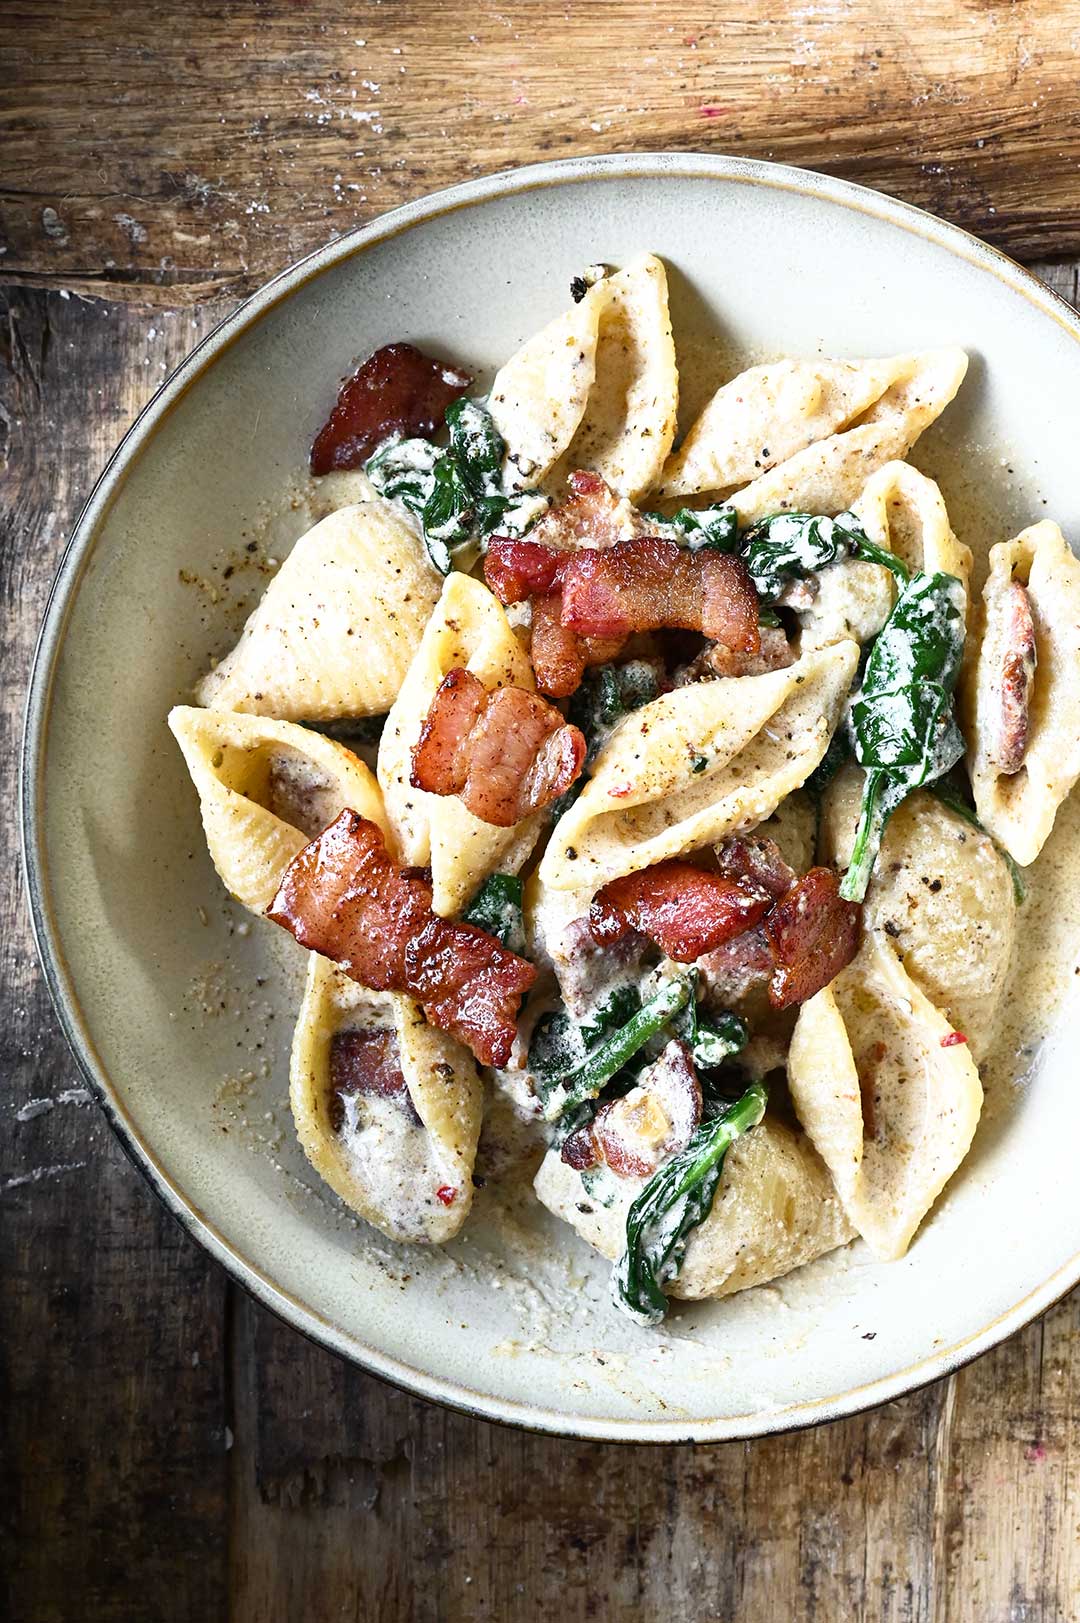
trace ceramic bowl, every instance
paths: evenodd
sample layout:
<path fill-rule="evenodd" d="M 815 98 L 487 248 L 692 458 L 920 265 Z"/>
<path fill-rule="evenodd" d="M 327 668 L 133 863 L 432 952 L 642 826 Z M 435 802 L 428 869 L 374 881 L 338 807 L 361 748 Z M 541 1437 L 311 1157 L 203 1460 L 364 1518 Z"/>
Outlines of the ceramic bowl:
<path fill-rule="evenodd" d="M 1024 271 L 955 228 L 872 192 L 812 173 L 719 157 L 665 155 L 572 160 L 474 182 L 400 209 L 312 255 L 243 304 L 165 383 L 112 458 L 80 520 L 58 574 L 37 656 L 29 703 L 22 804 L 30 894 L 41 954 L 60 1018 L 80 1063 L 131 1154 L 188 1230 L 259 1299 L 325 1346 L 417 1393 L 499 1420 L 577 1436 L 648 1441 L 745 1437 L 853 1412 L 939 1376 L 1022 1326 L 1080 1277 L 1079 1090 L 1075 1087 L 1076 1012 L 1063 1012 L 1026 1081 L 983 1122 L 973 1152 L 903 1262 L 879 1265 L 860 1243 L 765 1288 L 719 1303 L 678 1307 L 663 1331 L 637 1330 L 607 1305 L 607 1266 L 529 1200 L 483 1191 L 465 1234 L 441 1252 L 396 1247 L 348 1216 L 305 1165 L 287 1108 L 287 1052 L 299 991 L 297 949 L 226 901 L 203 847 L 195 799 L 164 717 L 232 638 L 261 580 L 249 569 L 223 566 L 287 547 L 317 510 L 303 475 L 307 448 L 343 371 L 377 345 L 402 337 L 488 369 L 563 305 L 570 276 L 596 259 L 617 263 L 648 247 L 669 264 L 676 338 L 690 357 L 690 392 L 737 363 L 776 354 L 874 354 L 960 342 L 973 358 L 962 394 L 914 457 L 941 482 L 958 530 L 980 547 L 1047 513 L 1080 535 L 1076 463 L 1080 320 Z"/>

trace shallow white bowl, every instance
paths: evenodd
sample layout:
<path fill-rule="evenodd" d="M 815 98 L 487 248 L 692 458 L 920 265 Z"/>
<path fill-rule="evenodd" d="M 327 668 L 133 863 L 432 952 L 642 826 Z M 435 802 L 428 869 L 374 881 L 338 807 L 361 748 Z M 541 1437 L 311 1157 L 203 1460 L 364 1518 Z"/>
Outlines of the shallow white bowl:
<path fill-rule="evenodd" d="M 654 249 L 670 266 L 677 339 L 713 332 L 727 363 L 773 354 L 876 354 L 959 341 L 973 357 L 963 394 L 915 455 L 941 481 L 958 529 L 981 546 L 1048 512 L 1079 535 L 1080 320 L 1024 271 L 960 231 L 868 190 L 793 169 L 714 157 L 681 155 L 572 160 L 478 181 L 398 210 L 301 262 L 243 305 L 165 384 L 118 449 L 77 525 L 48 608 L 29 699 L 22 802 L 29 886 L 40 950 L 61 1021 L 80 1063 L 130 1152 L 189 1230 L 256 1296 L 321 1343 L 416 1392 L 491 1417 L 573 1435 L 654 1441 L 748 1436 L 853 1412 L 943 1374 L 1026 1323 L 1080 1278 L 1080 1182 L 1074 1174 L 1080 1103 L 1070 1051 L 1080 1035 L 1076 1011 L 1062 1017 L 1027 1088 L 982 1126 L 972 1155 L 903 1262 L 880 1266 L 858 1245 L 772 1286 L 717 1304 L 679 1307 L 662 1332 L 637 1331 L 607 1306 L 606 1267 L 547 1215 L 484 1191 L 465 1235 L 440 1254 L 395 1247 L 347 1216 L 303 1163 L 288 1122 L 286 1068 L 300 957 L 267 925 L 241 935 L 203 849 L 194 795 L 163 718 L 230 638 L 238 619 L 180 576 L 213 576 L 258 523 L 287 546 L 310 516 L 289 504 L 313 433 L 350 361 L 397 337 L 491 368 L 564 303 L 568 279 L 584 264 Z"/>

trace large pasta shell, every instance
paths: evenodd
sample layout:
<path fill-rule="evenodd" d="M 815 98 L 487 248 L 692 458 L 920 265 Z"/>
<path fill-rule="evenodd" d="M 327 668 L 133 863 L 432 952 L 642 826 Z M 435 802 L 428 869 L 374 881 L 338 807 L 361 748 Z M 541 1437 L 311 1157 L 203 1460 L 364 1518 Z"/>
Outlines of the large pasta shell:
<path fill-rule="evenodd" d="M 290 1070 L 290 1100 L 299 1140 L 310 1162 L 332 1189 L 358 1214 L 393 1239 L 437 1244 L 452 1238 L 467 1218 L 473 1195 L 472 1173 L 482 1116 L 483 1087 L 473 1058 L 460 1044 L 428 1024 L 418 1006 L 409 997 L 367 991 L 326 959 L 311 953 L 307 985 L 294 1036 Z M 331 1047 L 336 1034 L 350 1030 L 382 1030 L 392 1033 L 416 1120 L 398 1099 L 358 1097 L 349 1118 L 336 1129 L 332 1115 Z"/>
<path fill-rule="evenodd" d="M 826 1168 L 808 1140 L 768 1115 L 758 1127 L 731 1146 L 709 1216 L 691 1233 L 679 1275 L 664 1288 L 673 1296 L 689 1299 L 721 1297 L 779 1277 L 850 1240 L 855 1234 L 837 1198 Z M 594 1194 L 587 1189 L 580 1174 L 561 1160 L 557 1149 L 548 1152 L 533 1184 L 539 1200 L 603 1255 L 615 1261 L 625 1248 L 627 1212 L 647 1180 L 604 1175 Z"/>
<path fill-rule="evenodd" d="M 515 873 L 529 856 L 540 830 L 541 814 L 535 814 L 507 830 L 482 821 L 469 812 L 457 796 L 440 796 L 413 789 L 410 783 L 411 754 L 440 682 L 453 668 L 466 667 L 490 689 L 505 685 L 534 689 L 533 671 L 500 603 L 482 582 L 456 572 L 449 576 L 384 727 L 378 757 L 378 776 L 403 862 L 431 867 L 435 912 L 448 917 L 461 910 L 485 876 L 496 869 Z"/>
<path fill-rule="evenodd" d="M 665 499 L 705 492 L 722 493 L 748 483 L 817 442 L 838 432 L 867 410 L 911 368 L 912 356 L 903 355 L 882 359 L 856 360 L 781 360 L 747 369 L 717 390 L 689 430 L 679 450 L 669 458 L 663 470 L 658 495 Z"/>
<path fill-rule="evenodd" d="M 1080 776 L 1080 565 L 1057 525 L 1045 520 L 990 550 L 990 568 L 977 618 L 977 653 L 962 682 L 962 711 L 969 748 L 968 761 L 979 819 L 1021 865 L 1035 861 L 1053 826 L 1058 808 Z M 1035 631 L 1037 660 L 1029 716 L 1028 744 L 1019 772 L 1003 774 L 992 760 L 992 741 L 1004 645 L 1005 593 L 1014 579 L 1025 585 Z"/>
<path fill-rule="evenodd" d="M 170 711 L 169 725 L 178 742 L 199 795 L 201 815 L 210 855 L 227 890 L 252 911 L 262 914 L 274 898 L 282 872 L 303 846 L 347 806 L 387 829 L 378 786 L 368 767 L 342 745 L 300 725 L 255 715 L 179 706 Z"/>
<path fill-rule="evenodd" d="M 680 687 L 632 713 L 615 729 L 597 758 L 593 775 L 577 801 L 557 823 L 539 869 L 545 887 L 594 891 L 609 880 L 757 826 L 807 778 L 822 758 L 857 666 L 858 645 L 848 640 L 808 654 L 786 669 L 757 676 L 725 679 Z"/>
<path fill-rule="evenodd" d="M 784 461 L 730 497 L 742 525 L 779 511 L 797 511 L 833 515 L 851 507 L 873 473 L 893 460 L 905 457 L 923 431 L 936 419 L 955 396 L 967 370 L 967 357 L 961 349 L 947 348 L 909 357 L 903 373 L 851 427 L 818 441 Z"/>
<path fill-rule="evenodd" d="M 893 1259 L 904 1255 L 920 1223 L 967 1154 L 979 1118 L 983 1097 L 978 1072 L 966 1043 L 958 1040 L 947 1019 L 920 991 L 887 938 L 870 931 L 856 959 L 830 985 L 801 1007 L 789 1053 L 788 1078 L 792 1100 L 801 1122 L 829 1170 L 848 1219 L 881 1258 Z"/>
<path fill-rule="evenodd" d="M 927 791 L 915 791 L 888 820 L 863 906 L 866 927 L 887 934 L 901 955 L 906 970 L 929 1000 L 946 1013 L 952 1025 L 967 1036 L 969 1049 L 976 1061 L 987 1052 L 994 1033 L 996 1014 L 1009 969 L 1016 932 L 1017 907 L 1011 874 L 993 839 Z M 819 837 L 819 857 L 843 869 L 848 866 L 858 819 L 864 773 L 852 765 L 838 775 L 824 797 Z"/>
<path fill-rule="evenodd" d="M 647 254 L 608 279 L 608 296 L 600 314 L 594 380 L 580 425 L 564 456 L 565 471 L 585 468 L 600 474 L 613 489 L 634 502 L 657 483 L 675 435 L 678 400 L 678 376 L 669 310 L 666 272 L 660 259 Z"/>
<path fill-rule="evenodd" d="M 440 589 L 440 580 L 415 533 L 393 507 L 372 493 L 372 499 L 334 510 L 299 539 L 252 613 L 235 648 L 200 684 L 198 699 L 214 709 L 244 711 L 290 720 L 315 721 L 385 714 L 394 700 Z"/>
<path fill-rule="evenodd" d="M 525 485 L 544 478 L 567 449 L 580 423 L 596 376 L 596 359 L 601 317 L 611 295 L 611 280 L 603 277 L 585 295 L 582 300 L 529 339 L 499 370 L 492 384 L 488 405 L 493 420 L 508 449 L 507 475 L 512 483 Z"/>

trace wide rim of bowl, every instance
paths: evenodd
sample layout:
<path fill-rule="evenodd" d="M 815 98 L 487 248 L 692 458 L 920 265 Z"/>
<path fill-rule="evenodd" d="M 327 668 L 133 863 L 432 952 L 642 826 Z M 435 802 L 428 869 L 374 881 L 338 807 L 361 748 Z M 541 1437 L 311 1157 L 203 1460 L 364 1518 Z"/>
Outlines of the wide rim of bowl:
<path fill-rule="evenodd" d="M 632 1442 L 721 1442 L 792 1430 L 851 1415 L 906 1394 L 951 1373 L 1032 1321 L 1080 1282 L 1080 1251 L 1009 1309 L 971 1335 L 873 1382 L 781 1409 L 697 1421 L 596 1419 L 493 1396 L 417 1369 L 370 1347 L 279 1285 L 219 1231 L 162 1166 L 135 1126 L 94 1045 L 54 921 L 40 801 L 54 678 L 71 606 L 104 520 L 123 488 L 128 473 L 170 411 L 228 348 L 282 301 L 330 268 L 380 242 L 446 213 L 543 188 L 599 180 L 704 178 L 791 192 L 887 222 L 944 249 L 1006 284 L 1080 343 L 1080 315 L 1011 258 L 962 229 L 913 206 L 852 182 L 791 166 L 704 153 L 645 153 L 574 157 L 500 172 L 424 196 L 338 238 L 288 267 L 244 301 L 198 344 L 140 412 L 101 472 L 67 542 L 48 600 L 31 668 L 21 760 L 20 810 L 24 871 L 35 941 L 57 1016 L 78 1064 L 130 1159 L 183 1227 L 258 1301 L 320 1345 L 416 1396 L 445 1404 L 480 1418 L 574 1439 Z"/>

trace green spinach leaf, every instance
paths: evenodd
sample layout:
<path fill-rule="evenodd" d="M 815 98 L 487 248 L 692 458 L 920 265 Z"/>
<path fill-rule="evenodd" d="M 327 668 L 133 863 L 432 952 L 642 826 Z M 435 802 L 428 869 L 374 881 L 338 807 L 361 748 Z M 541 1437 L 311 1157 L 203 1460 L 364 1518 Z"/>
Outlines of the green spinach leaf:
<path fill-rule="evenodd" d="M 958 578 L 942 573 L 918 574 L 905 585 L 889 618 L 870 650 L 860 691 L 851 704 L 850 728 L 855 760 L 867 769 L 860 816 L 850 866 L 840 886 L 841 897 L 859 902 L 863 899 L 888 817 L 913 789 L 934 781 L 950 770 L 964 753 L 964 742 L 954 715 L 953 694 L 960 667 L 964 641 L 965 590 Z"/>
<path fill-rule="evenodd" d="M 613 1273 L 613 1294 L 616 1304 L 640 1325 L 652 1326 L 662 1321 L 668 1305 L 663 1285 L 678 1273 L 690 1234 L 711 1212 L 727 1152 L 733 1142 L 759 1124 L 766 1111 L 767 1093 L 763 1082 L 754 1082 L 739 1099 L 698 1128 L 686 1149 L 670 1158 L 651 1178 L 629 1209 L 626 1225 L 626 1247 Z"/>

